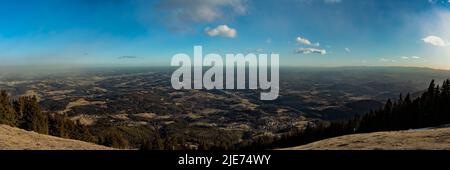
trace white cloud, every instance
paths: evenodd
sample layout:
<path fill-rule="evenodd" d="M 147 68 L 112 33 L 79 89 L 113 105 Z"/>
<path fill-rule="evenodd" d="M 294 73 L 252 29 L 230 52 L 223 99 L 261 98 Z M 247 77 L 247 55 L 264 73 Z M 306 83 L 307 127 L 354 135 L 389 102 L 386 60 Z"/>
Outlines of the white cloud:
<path fill-rule="evenodd" d="M 412 59 L 419 59 L 422 57 L 416 56 L 402 56 L 399 58 L 407 60 Z"/>
<path fill-rule="evenodd" d="M 312 44 L 308 39 L 300 37 L 297 37 L 296 40 L 296 42 L 302 44 L 307 45 L 311 45 Z"/>
<path fill-rule="evenodd" d="M 430 44 L 434 46 L 448 46 L 449 44 L 450 43 L 446 42 L 441 38 L 437 36 L 429 35 L 431 36 L 428 36 L 422 39 L 425 43 Z"/>
<path fill-rule="evenodd" d="M 320 46 L 320 42 L 319 44 L 318 42 L 313 44 L 311 41 L 306 38 L 304 38 L 299 36 L 296 38 L 296 42 L 300 44 L 311 46 L 316 46 L 316 47 Z"/>
<path fill-rule="evenodd" d="M 444 0 L 429 0 L 427 1 L 431 4 L 439 4 L 443 5 L 446 3 L 442 1 Z M 450 0 L 448 0 L 448 3 L 450 3 Z"/>
<path fill-rule="evenodd" d="M 296 53 L 303 54 L 319 54 L 323 55 L 327 54 L 326 50 L 325 49 L 311 48 L 299 48 L 295 50 Z"/>
<path fill-rule="evenodd" d="M 382 58 L 378 61 L 383 62 L 396 62 L 396 60 L 384 58 Z"/>
<path fill-rule="evenodd" d="M 247 0 L 164 0 L 159 3 L 156 10 L 159 10 L 162 21 L 173 29 L 179 30 L 186 29 L 187 25 L 194 23 L 208 23 L 233 19 L 233 17 L 238 16 L 245 15 L 247 12 Z"/>
<path fill-rule="evenodd" d="M 313 48 L 299 48 L 295 49 L 295 52 L 299 54 L 319 54 L 323 55 L 327 54 L 327 51 L 325 49 Z M 318 47 L 321 45 L 317 42 L 318 43 L 313 43 L 309 40 L 306 38 L 299 36 L 294 40 L 299 44 L 300 44 L 313 47 Z"/>
<path fill-rule="evenodd" d="M 340 3 L 343 1 L 341 0 L 324 0 L 324 3 L 329 4 L 335 4 Z"/>
<path fill-rule="evenodd" d="M 219 36 L 230 38 L 235 38 L 237 36 L 237 32 L 236 29 L 231 28 L 226 25 L 220 25 L 212 29 L 208 27 L 206 29 L 205 27 L 205 32 L 207 35 L 212 37 Z"/>
<path fill-rule="evenodd" d="M 351 52 L 351 49 L 349 48 L 345 48 L 346 53 L 347 52 Z"/>
<path fill-rule="evenodd" d="M 310 4 L 314 2 L 322 2 L 328 5 L 337 4 L 343 2 L 343 0 L 295 0 L 302 3 Z"/>

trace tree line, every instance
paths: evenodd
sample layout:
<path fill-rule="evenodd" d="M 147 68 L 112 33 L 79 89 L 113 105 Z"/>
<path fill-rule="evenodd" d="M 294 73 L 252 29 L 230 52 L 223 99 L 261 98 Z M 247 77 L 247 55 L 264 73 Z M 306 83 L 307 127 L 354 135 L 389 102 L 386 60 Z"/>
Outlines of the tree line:
<path fill-rule="evenodd" d="M 432 80 L 427 90 L 413 100 L 410 94 L 404 96 L 400 95 L 396 101 L 388 99 L 383 107 L 361 116 L 357 115 L 351 119 L 346 121 L 330 122 L 309 123 L 305 128 L 288 133 L 279 137 L 274 137 L 264 136 L 249 141 L 245 141 L 236 146 L 240 149 L 267 149 L 289 147 L 305 144 L 315 141 L 338 136 L 350 134 L 383 131 L 403 130 L 430 127 L 442 125 L 450 123 L 450 80 L 446 79 L 441 86 L 435 84 L 435 80 Z"/>
<path fill-rule="evenodd" d="M 16 127 L 30 131 L 33 131 L 42 134 L 46 134 L 59 137 L 81 140 L 91 142 L 95 142 L 94 136 L 92 135 L 87 127 L 78 122 L 75 122 L 67 118 L 66 116 L 58 114 L 48 114 L 43 112 L 40 106 L 38 101 L 35 96 L 21 96 L 16 99 L 12 100 L 10 96 L 6 93 L 8 92 L 2 90 L 0 93 L 0 124 L 5 124 L 14 127 Z"/>
<path fill-rule="evenodd" d="M 147 150 L 162 149 L 184 149 L 182 148 L 176 148 L 178 142 L 171 138 L 163 139 L 155 127 L 151 126 L 130 127 L 126 126 L 114 126 L 116 127 L 102 125 L 96 126 L 85 126 L 78 121 L 74 121 L 65 115 L 56 113 L 43 112 L 39 103 L 39 102 L 35 96 L 21 96 L 16 99 L 11 98 L 6 91 L 2 90 L 0 92 L 0 124 L 3 124 L 43 134 L 59 137 L 84 141 L 117 148 L 138 148 Z"/>

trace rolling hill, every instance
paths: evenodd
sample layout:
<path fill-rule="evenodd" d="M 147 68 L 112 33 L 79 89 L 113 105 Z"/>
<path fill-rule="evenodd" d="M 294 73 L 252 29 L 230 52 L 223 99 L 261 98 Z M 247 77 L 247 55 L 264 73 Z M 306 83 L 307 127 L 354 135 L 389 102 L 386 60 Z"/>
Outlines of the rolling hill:
<path fill-rule="evenodd" d="M 304 145 L 282 149 L 285 150 L 450 150 L 450 127 L 445 128 L 430 128 L 411 130 L 398 131 L 380 132 L 347 135 L 323 140 Z"/>
<path fill-rule="evenodd" d="M 39 134 L 35 132 L 25 130 L 4 125 L 0 125 L 0 149 L 3 150 L 109 150 L 114 149 L 107 147 L 86 142 L 68 139 L 60 138 L 52 136 Z"/>

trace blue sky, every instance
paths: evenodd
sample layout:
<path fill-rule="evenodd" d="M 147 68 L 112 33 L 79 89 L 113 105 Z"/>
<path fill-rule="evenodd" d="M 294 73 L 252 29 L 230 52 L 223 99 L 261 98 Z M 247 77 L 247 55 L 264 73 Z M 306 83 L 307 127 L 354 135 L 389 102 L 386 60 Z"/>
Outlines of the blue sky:
<path fill-rule="evenodd" d="M 177 53 L 187 53 L 192 55 L 193 45 L 203 45 L 204 53 L 213 52 L 221 54 L 230 53 L 280 53 L 280 64 L 288 66 L 415 66 L 450 69 L 450 0 L 224 0 L 89 0 L 0 0 L 0 65 L 162 65 L 168 65 L 173 55 Z"/>

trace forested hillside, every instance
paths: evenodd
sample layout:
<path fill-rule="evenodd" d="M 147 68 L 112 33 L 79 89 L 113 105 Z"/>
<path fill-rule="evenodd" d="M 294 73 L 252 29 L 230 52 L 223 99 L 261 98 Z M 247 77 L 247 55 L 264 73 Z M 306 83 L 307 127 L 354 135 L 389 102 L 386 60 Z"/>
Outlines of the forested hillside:
<path fill-rule="evenodd" d="M 370 112 L 361 116 L 356 116 L 350 120 L 337 122 L 323 122 L 316 124 L 309 124 L 305 129 L 289 133 L 281 137 L 264 137 L 248 142 L 244 142 L 241 146 L 242 149 L 262 149 L 288 147 L 300 145 L 327 138 L 350 134 L 372 132 L 402 130 L 429 127 L 450 123 L 450 80 L 446 79 L 441 86 L 435 84 L 434 79 L 430 84 L 426 92 L 413 100 L 408 93 L 404 98 L 401 94 L 397 101 L 388 100 L 382 108 Z"/>

